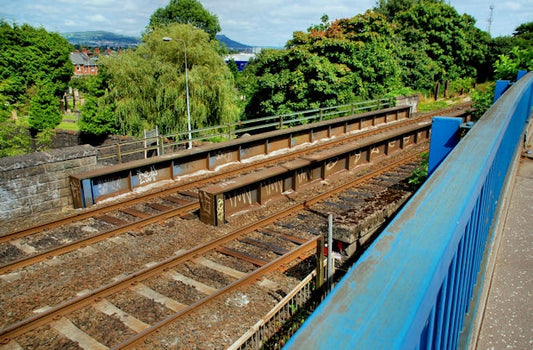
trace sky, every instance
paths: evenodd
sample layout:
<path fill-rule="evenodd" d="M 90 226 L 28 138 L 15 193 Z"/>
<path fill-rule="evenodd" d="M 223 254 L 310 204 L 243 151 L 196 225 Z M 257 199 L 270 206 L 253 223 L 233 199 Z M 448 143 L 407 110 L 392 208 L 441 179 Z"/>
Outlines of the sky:
<path fill-rule="evenodd" d="M 353 17 L 375 6 L 377 0 L 200 0 L 203 6 L 213 14 L 217 15 L 222 29 L 220 33 L 240 43 L 252 46 L 260 46 L 283 47 L 287 41 L 291 39 L 293 31 L 305 31 L 312 25 L 320 23 L 320 18 L 326 13 L 330 20 Z M 59 33 L 102 30 L 130 36 L 140 37 L 156 9 L 168 5 L 170 0 L 0 0 L 0 19 L 20 25 L 26 23 L 36 27 L 43 27 L 47 30 Z M 533 0 L 502 1 L 488 0 L 448 0 L 449 4 L 455 7 L 460 14 L 466 13 L 476 18 L 476 27 L 488 32 L 490 13 L 489 6 L 494 5 L 490 32 L 493 37 L 511 35 L 518 25 L 533 21 Z"/>

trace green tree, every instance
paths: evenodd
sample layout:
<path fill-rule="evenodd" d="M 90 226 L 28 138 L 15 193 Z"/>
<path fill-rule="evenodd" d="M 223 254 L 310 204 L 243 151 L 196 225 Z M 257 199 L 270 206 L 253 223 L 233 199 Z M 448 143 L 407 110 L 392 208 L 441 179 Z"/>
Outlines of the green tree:
<path fill-rule="evenodd" d="M 56 127 L 60 123 L 62 118 L 60 108 L 60 101 L 54 94 L 55 86 L 48 82 L 36 84 L 36 93 L 31 99 L 29 113 L 30 111 L 29 126 L 35 131 L 40 132 L 46 129 L 51 129 Z"/>
<path fill-rule="evenodd" d="M 17 109 L 24 114 L 28 110 L 32 92 L 40 82 L 47 82 L 47 92 L 58 98 L 66 91 L 73 69 L 70 59 L 70 46 L 67 40 L 56 33 L 49 33 L 44 28 L 37 29 L 28 25 L 11 25 L 0 19 L 0 98 L 3 102 L 3 110 L 8 113 L 13 109 Z M 6 113 L 0 113 L 5 118 Z"/>
<path fill-rule="evenodd" d="M 170 3 L 166 7 L 157 9 L 151 16 L 149 24 L 149 28 L 154 28 L 163 25 L 167 25 L 173 23 L 190 24 L 197 28 L 203 30 L 209 34 L 210 39 L 215 39 L 216 35 L 221 29 L 217 16 L 205 9 L 199 1 L 195 0 L 170 0 Z"/>
<path fill-rule="evenodd" d="M 486 65 L 486 59 L 490 38 L 488 33 L 482 31 L 475 27 L 475 19 L 468 14 L 459 15 L 455 9 L 443 1 L 435 1 L 421 0 L 404 11 L 395 14 L 394 21 L 398 27 L 398 32 L 409 47 L 413 50 L 422 50 L 430 59 L 438 64 L 440 68 L 440 74 L 434 78 L 438 80 L 448 79 L 453 80 L 470 77 L 477 77 Z"/>
<path fill-rule="evenodd" d="M 393 20 L 397 13 L 408 10 L 420 0 L 377 0 L 374 9 L 375 12 L 382 14 L 390 21 Z"/>
<path fill-rule="evenodd" d="M 0 123 L 0 157 L 13 156 L 31 152 L 31 137 L 27 128 L 17 124 L 11 120 L 6 120 Z"/>
<path fill-rule="evenodd" d="M 152 32 L 144 36 L 143 43 L 134 51 L 127 51 L 120 55 L 101 59 L 102 70 L 107 76 L 108 91 L 96 101 L 89 101 L 94 115 L 84 115 L 84 120 L 97 118 L 95 124 L 107 124 L 125 134 L 140 135 L 144 129 L 152 129 L 157 125 L 162 133 L 168 134 L 187 130 L 186 85 L 184 70 L 184 43 L 176 39 L 169 42 L 162 41 L 163 37 L 179 38 L 184 41 L 187 51 L 187 59 L 191 120 L 193 129 L 236 121 L 240 113 L 236 103 L 237 99 L 232 73 L 217 52 L 218 44 L 210 39 L 207 33 L 192 26 L 176 23 L 157 28 Z M 100 115 L 96 116 L 93 111 L 99 111 Z M 111 123 L 111 112 L 115 121 Z"/>
<path fill-rule="evenodd" d="M 349 19 L 342 19 L 329 23 L 324 16 L 322 25 L 310 27 L 308 32 L 295 32 L 292 39 L 287 44 L 285 50 L 265 50 L 246 67 L 244 75 L 253 76 L 247 80 L 250 84 L 247 90 L 248 102 L 246 109 L 247 119 L 268 115 L 288 113 L 315 108 L 332 106 L 352 102 L 357 99 L 364 99 L 380 97 L 401 86 L 401 72 L 399 62 L 396 56 L 398 39 L 391 26 L 383 15 L 369 11 L 363 15 L 358 15 Z"/>
<path fill-rule="evenodd" d="M 527 22 L 529 23 L 524 23 L 518 26 L 513 33 L 513 37 L 517 46 L 525 49 L 526 48 L 533 46 L 533 22 Z"/>
<path fill-rule="evenodd" d="M 500 55 L 498 60 L 494 63 L 495 78 L 501 80 L 512 80 L 516 79 L 517 74 L 519 70 L 533 71 L 533 46 L 526 49 L 521 49 L 517 46 L 515 46 L 508 55 Z"/>

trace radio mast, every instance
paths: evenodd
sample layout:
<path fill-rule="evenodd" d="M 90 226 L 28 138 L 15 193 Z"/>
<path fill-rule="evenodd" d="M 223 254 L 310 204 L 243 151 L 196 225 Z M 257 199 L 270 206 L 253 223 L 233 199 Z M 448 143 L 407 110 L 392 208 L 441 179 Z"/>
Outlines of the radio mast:
<path fill-rule="evenodd" d="M 491 34 L 491 27 L 493 20 L 493 14 L 494 6 L 492 3 L 489 7 L 490 11 L 490 15 L 488 21 L 488 33 Z"/>

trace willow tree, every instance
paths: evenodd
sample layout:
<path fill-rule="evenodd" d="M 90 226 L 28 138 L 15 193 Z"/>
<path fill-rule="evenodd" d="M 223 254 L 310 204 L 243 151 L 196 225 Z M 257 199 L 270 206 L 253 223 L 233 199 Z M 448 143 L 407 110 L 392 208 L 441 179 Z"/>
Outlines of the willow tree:
<path fill-rule="evenodd" d="M 211 40 L 206 32 L 184 24 L 171 24 L 167 26 L 157 28 L 143 37 L 143 43 L 135 50 L 128 51 L 120 55 L 103 58 L 101 62 L 103 74 L 106 74 L 107 92 L 98 99 L 98 110 L 111 110 L 114 115 L 116 128 L 123 134 L 140 135 L 144 129 L 151 129 L 157 126 L 162 133 L 173 133 L 187 130 L 186 81 L 184 59 L 184 50 L 186 46 L 191 120 L 192 128 L 199 128 L 236 121 L 240 113 L 236 103 L 237 97 L 234 87 L 233 75 L 217 52 L 217 43 Z M 163 37 L 169 37 L 180 40 L 164 41 Z"/>

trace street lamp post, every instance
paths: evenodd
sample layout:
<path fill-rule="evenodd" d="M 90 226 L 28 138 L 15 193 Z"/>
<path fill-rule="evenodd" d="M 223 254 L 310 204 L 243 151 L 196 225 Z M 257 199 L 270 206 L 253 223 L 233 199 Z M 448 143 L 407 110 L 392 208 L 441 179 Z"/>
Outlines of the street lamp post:
<path fill-rule="evenodd" d="M 186 86 L 186 96 L 187 116 L 188 138 L 188 149 L 192 148 L 191 122 L 190 111 L 189 92 L 188 75 L 186 45 L 185 41 L 181 39 L 167 37 L 163 37 L 162 40 L 165 41 L 173 41 L 173 40 L 182 42 L 184 47 L 184 64 L 185 68 Z"/>

